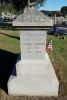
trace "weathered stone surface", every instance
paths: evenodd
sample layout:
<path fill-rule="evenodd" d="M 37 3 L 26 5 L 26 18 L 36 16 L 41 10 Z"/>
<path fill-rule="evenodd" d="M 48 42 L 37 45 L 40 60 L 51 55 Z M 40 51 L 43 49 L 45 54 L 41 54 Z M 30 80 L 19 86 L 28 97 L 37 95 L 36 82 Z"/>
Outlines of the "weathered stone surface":
<path fill-rule="evenodd" d="M 50 18 L 39 11 L 34 7 L 30 7 L 32 8 L 25 8 L 24 13 L 18 16 L 16 20 L 14 21 L 13 22 L 13 26 L 53 26 L 54 23 Z"/>
<path fill-rule="evenodd" d="M 45 59 L 46 45 L 46 31 L 20 31 L 20 36 L 21 50 L 21 59 L 29 59 L 27 60 L 36 59 Z"/>
<path fill-rule="evenodd" d="M 34 61 L 33 64 L 30 60 L 28 63 L 28 60 L 25 64 L 27 63 L 28 64 L 29 62 L 30 66 L 26 65 L 28 66 L 24 66 L 24 69 L 23 67 L 20 63 L 15 67 L 19 67 L 17 69 L 17 77 L 13 77 L 13 79 L 11 75 L 9 82 L 8 83 L 8 92 L 10 95 L 19 96 L 23 95 L 30 96 L 58 96 L 59 84 L 59 82 L 58 81 L 52 65 L 50 61 L 47 52 L 46 54 L 46 61 L 36 61 L 36 64 Z M 39 67 L 38 69 L 37 66 L 38 68 L 37 63 L 40 64 Z M 35 63 L 35 66 L 32 70 L 32 67 Z M 21 61 L 22 65 L 24 61 Z M 25 69 L 26 71 L 26 72 L 24 71 Z M 34 71 L 35 73 L 32 72 Z M 43 66 L 43 70 L 42 68 Z M 19 68 L 20 67 L 22 68 Z"/>
<path fill-rule="evenodd" d="M 24 22 L 22 21 L 26 22 L 24 21 L 29 22 L 37 22 L 40 21 L 38 22 L 43 21 L 41 22 L 46 21 L 48 21 L 46 22 L 53 21 L 46 15 L 45 15 L 39 11 L 34 7 L 30 7 L 32 8 L 25 8 L 24 13 L 17 18 L 18 21 L 20 21 Z"/>

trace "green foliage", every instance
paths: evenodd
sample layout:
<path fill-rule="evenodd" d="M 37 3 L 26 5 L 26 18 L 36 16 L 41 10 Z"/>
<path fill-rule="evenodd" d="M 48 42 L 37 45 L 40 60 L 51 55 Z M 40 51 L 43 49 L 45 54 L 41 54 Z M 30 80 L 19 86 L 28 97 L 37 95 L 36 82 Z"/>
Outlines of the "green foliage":
<path fill-rule="evenodd" d="M 46 0 L 16 0 L 12 0 L 12 3 L 14 7 L 17 11 L 23 10 L 26 6 L 28 6 L 29 1 L 30 1 L 31 5 L 35 5 L 34 4 L 38 5 L 38 4 L 42 5 Z"/>
<path fill-rule="evenodd" d="M 3 1 L 5 0 L 1 0 L 0 11 L 0 12 L 4 11 L 15 12 L 17 11 L 18 13 L 19 11 L 23 12 L 23 9 L 30 4 L 29 3 L 29 1 L 31 5 L 37 5 L 35 6 L 40 5 L 40 6 L 47 0 L 10 0 L 12 1 L 8 0 Z"/>
<path fill-rule="evenodd" d="M 56 13 L 57 18 L 58 17 L 60 16 L 63 15 L 60 11 L 49 11 L 45 10 L 47 11 L 43 10 L 41 12 L 51 17 L 54 17 Z"/>
<path fill-rule="evenodd" d="M 8 3 L 10 4 L 5 5 L 7 4 L 4 5 L 0 5 L 0 12 L 2 13 L 3 12 L 7 13 L 8 12 L 13 14 L 17 12 L 16 11 L 13 6 L 12 3 Z"/>
<path fill-rule="evenodd" d="M 67 14 L 67 6 L 65 6 L 61 8 L 61 13 L 65 15 Z"/>

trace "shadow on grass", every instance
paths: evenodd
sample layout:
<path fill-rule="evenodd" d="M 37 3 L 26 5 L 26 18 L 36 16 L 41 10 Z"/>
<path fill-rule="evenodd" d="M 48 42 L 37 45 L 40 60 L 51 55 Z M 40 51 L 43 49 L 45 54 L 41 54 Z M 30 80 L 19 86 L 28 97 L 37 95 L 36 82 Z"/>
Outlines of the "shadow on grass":
<path fill-rule="evenodd" d="M 0 34 L 13 38 L 20 40 L 20 37 L 19 37 L 8 35 L 4 33 L 0 33 Z"/>
<path fill-rule="evenodd" d="M 0 88 L 2 88 L 7 94 L 8 92 L 7 87 L 7 83 L 10 75 L 14 66 L 15 65 L 18 54 L 14 54 L 10 52 L 3 50 L 0 49 Z"/>

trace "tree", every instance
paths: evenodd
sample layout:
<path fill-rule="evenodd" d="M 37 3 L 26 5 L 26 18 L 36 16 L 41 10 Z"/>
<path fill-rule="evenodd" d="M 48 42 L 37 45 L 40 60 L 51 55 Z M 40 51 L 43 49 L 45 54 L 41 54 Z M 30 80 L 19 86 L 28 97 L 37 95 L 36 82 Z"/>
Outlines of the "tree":
<path fill-rule="evenodd" d="M 5 11 L 10 10 L 10 12 L 14 10 L 13 9 L 18 12 L 20 11 L 24 11 L 23 10 L 26 6 L 30 6 L 29 7 L 36 5 L 34 6 L 41 5 L 39 6 L 43 5 L 43 3 L 47 0 L 0 0 L 0 6 L 1 10 L 0 8 L 1 11 L 7 10 Z M 8 10 L 8 8 L 9 8 L 9 9 Z"/>
<path fill-rule="evenodd" d="M 62 15 L 60 11 L 51 11 L 45 10 L 41 10 L 42 14 L 43 12 L 44 14 L 49 16 L 50 17 L 54 17 L 56 13 L 57 18 L 58 17 Z"/>
<path fill-rule="evenodd" d="M 30 7 L 34 5 L 38 5 L 38 4 L 42 5 L 46 0 L 12 0 L 12 4 L 13 4 L 15 9 L 18 11 L 25 8 L 25 6 L 30 6 Z"/>
<path fill-rule="evenodd" d="M 9 4 L 4 4 L 0 5 L 0 11 L 1 15 L 3 11 L 4 12 L 7 14 L 8 13 L 15 14 L 16 12 L 16 11 L 13 6 L 12 3 L 7 3 Z"/>
<path fill-rule="evenodd" d="M 67 14 L 67 6 L 63 6 L 61 9 L 61 13 L 65 15 Z"/>

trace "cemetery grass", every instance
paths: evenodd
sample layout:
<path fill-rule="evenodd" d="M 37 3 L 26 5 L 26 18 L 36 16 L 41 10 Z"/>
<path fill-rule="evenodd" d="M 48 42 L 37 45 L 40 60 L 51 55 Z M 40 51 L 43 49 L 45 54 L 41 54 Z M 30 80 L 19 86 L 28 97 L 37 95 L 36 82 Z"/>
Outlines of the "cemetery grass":
<path fill-rule="evenodd" d="M 53 51 L 51 51 L 51 52 L 47 50 L 48 54 L 49 54 L 50 58 L 55 70 L 57 76 L 60 83 L 59 96 L 57 97 L 27 97 L 25 96 L 21 97 L 17 97 L 9 96 L 7 93 L 7 88 L 6 84 L 9 78 L 10 73 L 12 69 L 12 67 L 16 60 L 17 56 L 20 51 L 20 40 L 19 35 L 17 31 L 7 30 L 5 28 L 5 30 L 0 29 L 0 67 L 4 67 L 5 68 L 0 68 L 0 100 L 67 100 L 67 61 L 66 63 L 67 59 L 67 36 L 65 36 L 65 39 L 59 39 L 56 37 L 51 35 L 47 35 L 47 44 L 48 42 L 48 41 L 51 37 L 52 39 Z M 9 71 L 9 75 L 8 73 Z"/>
<path fill-rule="evenodd" d="M 20 50 L 19 43 L 19 39 L 20 41 L 19 35 L 17 31 L 5 30 L 7 29 L 4 30 L 0 29 L 0 49 L 1 49 L 12 52 L 13 53 L 18 53 Z"/>

